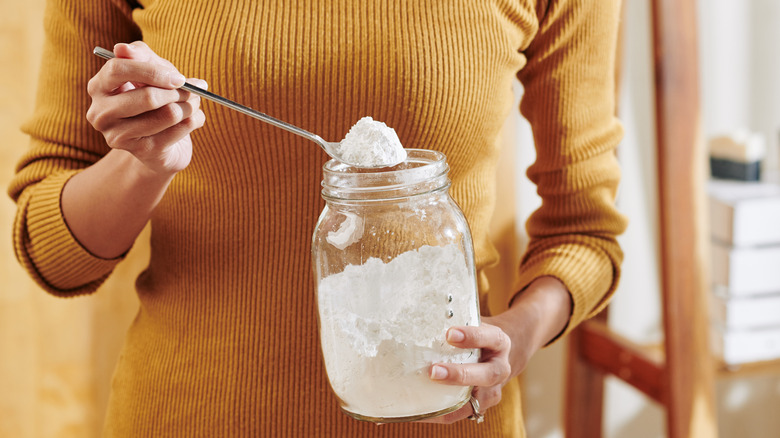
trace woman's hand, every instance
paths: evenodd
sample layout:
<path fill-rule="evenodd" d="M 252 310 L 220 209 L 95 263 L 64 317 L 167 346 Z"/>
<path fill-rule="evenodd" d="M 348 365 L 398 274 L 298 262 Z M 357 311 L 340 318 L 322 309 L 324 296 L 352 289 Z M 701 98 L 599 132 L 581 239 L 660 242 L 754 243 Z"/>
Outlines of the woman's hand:
<path fill-rule="evenodd" d="M 149 219 L 176 173 L 188 166 L 192 155 L 192 144 L 189 134 L 204 124 L 205 116 L 201 110 L 199 97 L 179 89 L 186 80 L 171 63 L 159 57 L 143 41 L 130 44 L 118 44 L 113 48 L 116 58 L 109 60 L 89 82 L 87 91 L 93 99 L 86 118 L 105 138 L 112 150 L 97 162 L 70 178 L 64 186 L 61 197 L 61 207 L 65 220 L 76 239 L 93 255 L 106 259 L 118 258 L 129 249 Z M 205 88 L 205 82 L 192 78 L 191 83 Z"/>
<path fill-rule="evenodd" d="M 471 395 L 477 399 L 481 415 L 501 401 L 502 388 L 509 380 L 522 372 L 533 354 L 561 333 L 566 326 L 571 312 L 571 299 L 563 283 L 552 277 L 540 277 L 531 283 L 513 302 L 509 310 L 494 317 L 484 317 L 480 326 L 451 327 L 447 333 L 447 340 L 451 345 L 462 348 L 481 348 L 480 362 L 476 364 L 458 364 L 446 363 L 434 364 L 430 371 L 430 379 L 443 384 L 475 387 Z M 461 408 L 449 414 L 425 420 L 427 422 L 450 423 L 470 417 L 474 412 L 472 404 L 468 403 Z"/>
<path fill-rule="evenodd" d="M 480 413 L 484 413 L 489 408 L 496 405 L 501 399 L 501 391 L 503 387 L 512 376 L 512 369 L 509 359 L 512 343 L 511 339 L 500 327 L 483 322 L 479 327 L 470 326 L 452 327 L 447 332 L 447 340 L 451 345 L 465 349 L 474 348 L 481 348 L 480 362 L 473 364 L 455 364 L 449 363 L 435 364 L 431 367 L 430 374 L 431 379 L 440 383 L 445 384 L 464 386 L 475 386 L 471 396 L 476 398 L 479 404 Z M 436 423 L 451 423 L 471 416 L 474 412 L 471 404 L 468 403 L 460 409 L 445 415 L 425 420 Z"/>
<path fill-rule="evenodd" d="M 168 61 L 159 57 L 143 41 L 129 44 L 118 44 L 113 48 L 116 58 L 109 60 L 97 74 L 88 82 L 88 92 L 92 98 L 92 103 L 87 113 L 87 118 L 94 128 L 102 133 L 111 148 L 128 151 L 149 169 L 158 174 L 171 175 L 183 169 L 189 164 L 192 154 L 192 144 L 189 134 L 204 124 L 205 116 L 200 107 L 200 97 L 178 88 L 185 84 L 185 77 Z M 207 83 L 198 79 L 188 79 L 190 83 L 205 89 Z"/>

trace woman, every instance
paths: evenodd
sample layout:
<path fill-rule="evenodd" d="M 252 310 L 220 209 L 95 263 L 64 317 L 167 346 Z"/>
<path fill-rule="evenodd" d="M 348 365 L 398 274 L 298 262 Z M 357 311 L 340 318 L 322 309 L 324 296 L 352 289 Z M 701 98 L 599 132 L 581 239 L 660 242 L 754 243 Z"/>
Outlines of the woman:
<path fill-rule="evenodd" d="M 535 352 L 602 308 L 616 287 L 622 255 L 614 237 L 626 227 L 613 202 L 620 174 L 613 151 L 623 132 L 614 116 L 614 59 L 618 14 L 618 1 L 550 0 L 500 0 L 473 2 L 355 2 L 345 1 L 267 2 L 245 0 L 179 2 L 171 0 L 49 0 L 46 18 L 47 35 L 37 110 L 25 129 L 33 140 L 8 191 L 19 206 L 14 232 L 17 257 L 44 289 L 59 296 L 93 293 L 131 246 L 148 220 L 152 222 L 151 261 L 135 283 L 141 307 L 128 333 L 114 377 L 105 428 L 106 436 L 523 436 L 517 377 Z M 318 191 L 325 154 L 306 140 L 210 103 L 179 89 L 186 79 L 180 72 L 192 77 L 188 81 L 214 91 L 336 142 L 356 120 L 368 115 L 394 128 L 405 146 L 437 149 L 449 157 L 453 196 L 463 209 L 473 233 L 484 316 L 482 326 L 451 328 L 447 340 L 455 346 L 482 349 L 481 364 L 440 364 L 430 367 L 430 378 L 443 384 L 474 385 L 473 403 L 428 422 L 381 426 L 354 420 L 341 413 L 329 389 L 318 348 L 309 238 L 323 204 Z M 498 260 L 486 230 L 494 203 L 497 134 L 512 107 L 511 82 L 517 75 L 526 89 L 521 108 L 534 130 L 538 158 L 527 174 L 537 185 L 544 204 L 527 222 L 531 240 L 513 290 L 491 290 L 481 271 Z M 112 47 L 117 58 L 106 63 L 90 54 L 94 46 Z"/>

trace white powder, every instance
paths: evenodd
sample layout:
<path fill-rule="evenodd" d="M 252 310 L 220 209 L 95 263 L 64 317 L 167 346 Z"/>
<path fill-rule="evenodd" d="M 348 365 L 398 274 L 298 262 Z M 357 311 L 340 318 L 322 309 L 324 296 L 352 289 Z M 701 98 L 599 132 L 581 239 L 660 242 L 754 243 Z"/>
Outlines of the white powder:
<path fill-rule="evenodd" d="M 338 154 L 344 162 L 356 167 L 386 167 L 398 164 L 406 159 L 406 153 L 394 129 L 379 121 L 375 121 L 370 117 L 364 117 L 359 120 L 350 130 L 340 144 Z"/>
<path fill-rule="evenodd" d="M 344 212 L 346 218 L 340 225 L 338 230 L 329 232 L 326 237 L 327 242 L 340 250 L 342 250 L 356 242 L 362 237 L 363 231 L 363 219 L 354 213 Z"/>
<path fill-rule="evenodd" d="M 474 280 L 457 245 L 451 244 L 443 247 L 425 246 L 399 255 L 388 263 L 372 257 L 360 266 L 350 265 L 342 272 L 323 279 L 318 288 L 322 345 L 327 372 L 332 386 L 347 411 L 368 418 L 408 417 L 436 412 L 452 407 L 469 396 L 469 388 L 435 383 L 429 379 L 430 366 L 437 362 L 474 363 L 478 361 L 478 350 L 454 348 L 445 341 L 446 328 L 456 325 L 477 325 L 478 313 Z"/>

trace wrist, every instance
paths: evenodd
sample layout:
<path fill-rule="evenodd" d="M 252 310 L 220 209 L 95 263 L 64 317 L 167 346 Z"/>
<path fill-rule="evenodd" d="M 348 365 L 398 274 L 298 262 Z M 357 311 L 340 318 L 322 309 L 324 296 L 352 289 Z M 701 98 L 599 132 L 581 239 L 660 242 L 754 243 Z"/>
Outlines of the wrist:
<path fill-rule="evenodd" d="M 146 185 L 159 186 L 165 188 L 173 179 L 179 170 L 165 169 L 156 169 L 149 166 L 134 155 L 124 150 L 118 149 L 113 149 L 109 154 L 115 155 L 116 160 L 121 163 L 120 166 L 126 169 L 141 184 Z"/>
<path fill-rule="evenodd" d="M 552 276 L 544 276 L 536 279 L 517 295 L 510 305 L 510 309 L 516 307 L 524 308 L 527 314 L 531 314 L 536 321 L 534 333 L 535 344 L 541 348 L 558 338 L 567 328 L 571 315 L 573 306 L 571 296 L 564 283 Z"/>
<path fill-rule="evenodd" d="M 536 279 L 515 297 L 507 311 L 494 317 L 486 318 L 486 322 L 500 327 L 512 339 L 512 349 L 510 356 L 514 376 L 519 374 L 524 368 L 530 358 L 539 350 L 557 338 L 567 327 L 571 313 L 572 307 L 571 297 L 565 285 L 559 280 L 553 277 L 545 276 Z"/>

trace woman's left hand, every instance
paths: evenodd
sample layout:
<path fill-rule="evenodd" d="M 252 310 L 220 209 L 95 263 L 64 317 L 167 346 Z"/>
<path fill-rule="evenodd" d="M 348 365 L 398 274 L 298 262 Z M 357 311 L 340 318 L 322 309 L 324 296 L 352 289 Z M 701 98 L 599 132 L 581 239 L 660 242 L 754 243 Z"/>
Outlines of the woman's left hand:
<path fill-rule="evenodd" d="M 571 313 L 571 298 L 564 284 L 553 277 L 540 277 L 535 280 L 521 293 L 516 297 L 508 310 L 494 317 L 482 317 L 482 325 L 452 327 L 447 332 L 447 342 L 454 346 L 466 349 L 477 348 L 481 349 L 480 363 L 468 364 L 440 363 L 431 365 L 430 378 L 437 383 L 464 386 L 473 386 L 472 397 L 476 398 L 479 414 L 484 415 L 488 409 L 498 404 L 501 400 L 503 385 L 523 371 L 532 355 L 561 333 L 567 324 Z M 428 422 L 448 424 L 471 417 L 478 418 L 471 403 L 466 403 L 463 407 L 448 414 L 424 420 Z"/>
<path fill-rule="evenodd" d="M 447 340 L 451 345 L 466 349 L 476 348 L 481 349 L 480 363 L 468 364 L 440 363 L 432 366 L 430 372 L 431 379 L 440 383 L 445 384 L 464 386 L 475 386 L 471 395 L 477 399 L 480 413 L 484 413 L 489 408 L 496 405 L 501 399 L 501 391 L 503 387 L 512 376 L 512 368 L 509 361 L 509 356 L 511 348 L 511 339 L 500 327 L 483 322 L 481 326 L 470 326 L 452 327 L 447 332 Z M 469 417 L 474 413 L 472 405 L 468 403 L 461 408 L 445 415 L 429 419 L 424 421 L 438 423 L 452 423 Z"/>

